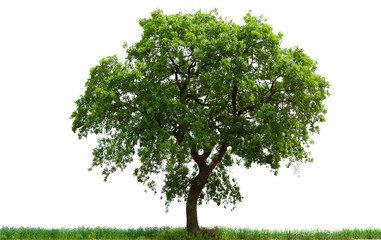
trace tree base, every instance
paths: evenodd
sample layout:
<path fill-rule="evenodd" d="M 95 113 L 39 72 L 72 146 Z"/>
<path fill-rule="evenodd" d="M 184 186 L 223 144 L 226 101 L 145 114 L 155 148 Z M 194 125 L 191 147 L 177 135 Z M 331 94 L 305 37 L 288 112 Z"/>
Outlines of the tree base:
<path fill-rule="evenodd" d="M 221 240 L 222 238 L 222 233 L 220 229 L 216 227 L 212 229 L 202 228 L 200 228 L 200 232 L 204 239 L 213 240 Z"/>

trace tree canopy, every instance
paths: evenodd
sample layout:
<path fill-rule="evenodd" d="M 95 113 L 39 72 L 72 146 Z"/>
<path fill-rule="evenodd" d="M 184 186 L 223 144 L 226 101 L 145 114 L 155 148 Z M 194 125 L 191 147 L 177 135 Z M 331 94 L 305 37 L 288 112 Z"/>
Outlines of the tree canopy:
<path fill-rule="evenodd" d="M 161 191 L 166 200 L 167 205 L 174 200 L 187 200 L 192 190 L 192 183 L 202 185 L 197 199 L 198 203 L 213 201 L 219 204 L 234 204 L 242 199 L 236 180 L 228 172 L 234 164 L 249 168 L 254 164 L 266 165 L 276 173 L 282 159 L 289 164 L 295 162 L 311 162 L 312 158 L 306 149 L 312 142 L 311 135 L 319 131 L 318 123 L 323 122 L 326 111 L 323 101 L 328 95 L 329 83 L 316 72 L 317 62 L 313 60 L 299 47 L 281 48 L 282 33 L 275 34 L 264 18 L 252 16 L 251 11 L 246 15 L 242 26 L 221 18 L 216 10 L 205 13 L 181 14 L 166 15 L 160 10 L 155 10 L 148 19 L 140 19 L 139 23 L 143 30 L 141 40 L 130 46 L 124 45 L 127 55 L 125 61 L 120 61 L 114 56 L 102 59 L 99 64 L 91 69 L 85 92 L 76 102 L 77 107 L 71 116 L 73 120 L 72 130 L 78 133 L 79 138 L 86 137 L 90 134 L 99 134 L 98 146 L 93 151 L 92 167 L 101 167 L 106 180 L 111 173 L 127 168 L 136 152 L 142 165 L 133 171 L 138 180 L 156 192 L 156 183 L 151 177 L 159 173 L 165 173 L 164 185 Z"/>

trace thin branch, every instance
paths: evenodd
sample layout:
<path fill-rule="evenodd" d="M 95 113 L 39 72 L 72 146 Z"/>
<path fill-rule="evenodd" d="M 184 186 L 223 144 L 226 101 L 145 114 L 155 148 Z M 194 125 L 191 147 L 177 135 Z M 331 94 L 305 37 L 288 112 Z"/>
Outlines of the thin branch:
<path fill-rule="evenodd" d="M 272 99 L 272 97 L 274 94 L 279 92 L 279 90 L 275 90 L 277 91 L 272 92 L 269 97 L 268 97 L 265 99 L 262 100 L 267 103 L 271 101 Z"/>
<path fill-rule="evenodd" d="M 206 106 L 210 106 L 210 104 L 206 104 L 204 101 L 204 103 L 199 101 L 199 99 L 192 94 L 187 94 L 185 97 L 185 99 L 190 98 L 194 99 L 196 103 L 200 104 L 198 105 Z"/>
<path fill-rule="evenodd" d="M 271 85 L 269 89 L 264 93 L 263 97 L 265 97 L 268 93 L 272 91 L 273 88 L 276 81 L 276 80 L 277 79 L 273 80 Z"/>
<path fill-rule="evenodd" d="M 178 83 L 175 82 L 168 84 L 168 87 L 170 87 L 177 84 Z"/>
<path fill-rule="evenodd" d="M 206 95 L 205 99 L 204 100 L 204 105 L 206 103 L 209 95 Z"/>
<path fill-rule="evenodd" d="M 162 66 L 171 72 L 171 73 L 175 74 L 176 72 L 176 71 L 170 68 L 165 65 Z"/>
<path fill-rule="evenodd" d="M 209 92 L 207 91 L 203 91 L 205 92 L 197 93 L 189 93 L 186 95 L 191 95 L 195 96 L 199 95 L 203 95 Z"/>
<path fill-rule="evenodd" d="M 176 72 L 174 73 L 180 73 L 180 71 L 179 67 L 174 61 L 172 58 L 169 58 L 173 65 L 174 65 Z"/>
<path fill-rule="evenodd" d="M 276 77 L 275 80 L 273 80 L 270 87 L 263 95 L 261 99 L 261 102 L 269 102 L 274 94 L 280 91 L 277 90 L 275 91 L 270 94 L 270 96 L 265 98 L 266 95 L 272 91 L 276 81 Z M 253 110 L 257 107 L 258 103 L 255 104 L 250 106 L 245 107 L 238 112 L 237 116 L 238 116 L 242 115 L 245 111 L 249 110 Z"/>
<path fill-rule="evenodd" d="M 175 76 L 175 80 L 176 84 L 179 88 L 181 91 L 181 87 L 180 82 L 178 77 L 178 73 L 176 71 Z"/>
<path fill-rule="evenodd" d="M 238 112 L 237 116 L 241 116 L 245 111 L 250 110 L 254 110 L 257 106 L 257 104 L 250 106 L 248 106 L 242 109 Z"/>
<path fill-rule="evenodd" d="M 237 115 L 237 102 L 236 100 L 238 88 L 235 84 L 233 87 L 232 96 L 233 113 L 233 115 Z"/>
<path fill-rule="evenodd" d="M 187 78 L 189 79 L 191 75 L 191 69 L 196 66 L 196 63 L 194 62 L 193 61 L 189 67 L 188 68 L 188 72 L 187 70 L 188 77 Z"/>
<path fill-rule="evenodd" d="M 270 148 L 263 144 L 264 147 L 272 154 L 273 154 L 273 152 Z"/>

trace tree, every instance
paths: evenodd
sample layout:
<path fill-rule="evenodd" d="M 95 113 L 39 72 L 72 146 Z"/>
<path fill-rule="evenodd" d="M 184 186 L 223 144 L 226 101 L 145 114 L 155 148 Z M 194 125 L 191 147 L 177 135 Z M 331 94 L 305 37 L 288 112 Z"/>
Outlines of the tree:
<path fill-rule="evenodd" d="M 176 199 L 186 201 L 187 231 L 194 235 L 199 229 L 197 214 L 197 205 L 211 200 L 218 204 L 235 204 L 242 199 L 236 180 L 230 176 L 229 169 L 235 164 L 249 168 L 254 164 L 266 165 L 276 174 L 281 161 L 288 161 L 288 166 L 293 163 L 312 162 L 310 155 L 306 150 L 313 141 L 309 137 L 319 131 L 318 123 L 323 122 L 326 111 L 323 101 L 328 95 L 329 82 L 316 73 L 316 63 L 299 48 L 280 48 L 282 33 L 274 34 L 265 19 L 252 16 L 250 11 L 244 18 L 245 24 L 241 26 L 221 18 L 216 10 L 204 13 L 165 15 L 160 9 L 151 13 L 151 18 L 138 20 L 144 32 L 140 41 L 131 46 L 124 45 L 127 55 L 125 62 L 121 62 L 114 56 L 102 59 L 99 64 L 91 69 L 85 92 L 76 102 L 76 109 L 71 116 L 73 120 L 72 130 L 81 138 L 93 134 L 99 134 L 98 145 L 93 152 L 92 167 L 101 167 L 106 181 L 110 174 L 118 170 L 123 170 L 132 162 L 136 149 L 142 165 L 134 170 L 137 180 L 156 192 L 156 181 L 151 178 L 161 172 L 165 173 L 164 182 L 161 192 L 166 200 L 166 206 Z"/>

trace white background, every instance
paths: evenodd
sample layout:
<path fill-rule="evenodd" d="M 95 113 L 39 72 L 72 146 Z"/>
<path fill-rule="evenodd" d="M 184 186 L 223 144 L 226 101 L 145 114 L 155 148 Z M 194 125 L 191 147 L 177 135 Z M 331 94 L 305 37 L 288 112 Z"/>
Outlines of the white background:
<path fill-rule="evenodd" d="M 141 32 L 137 19 L 149 16 L 154 9 L 161 8 L 166 14 L 195 12 L 200 9 L 206 12 L 216 7 L 221 15 L 243 25 L 243 16 L 251 9 L 256 16 L 263 14 L 275 31 L 284 33 L 283 47 L 299 46 L 318 63 L 318 70 L 331 84 L 331 97 L 325 102 L 328 110 L 326 123 L 321 124 L 321 133 L 313 136 L 316 143 L 310 149 L 315 162 L 302 166 L 299 179 L 291 169 L 282 168 L 277 177 L 264 167 L 256 166 L 249 170 L 236 168 L 233 175 L 238 179 L 245 200 L 233 211 L 212 204 L 199 206 L 199 222 L 201 226 L 216 226 L 276 229 L 308 229 L 381 228 L 381 211 L 380 102 L 380 63 L 380 28 L 381 18 L 379 1 L 223 1 L 155 1 L 142 0 L 136 1 L 15 1 L 0 0 L 0 226 L 59 228 L 64 227 L 108 227 L 129 228 L 162 226 L 185 227 L 185 203 L 173 203 L 166 215 L 163 201 L 156 195 L 144 193 L 145 187 L 137 182 L 131 175 L 132 170 L 111 175 L 108 182 L 104 183 L 100 168 L 88 173 L 92 157 L 92 149 L 97 145 L 95 136 L 80 141 L 71 130 L 70 115 L 75 108 L 74 102 L 85 90 L 84 84 L 89 76 L 89 69 L 97 64 L 101 58 L 117 53 L 121 60 L 125 57 L 122 45 L 125 41 L 131 44 L 139 40 Z"/>

